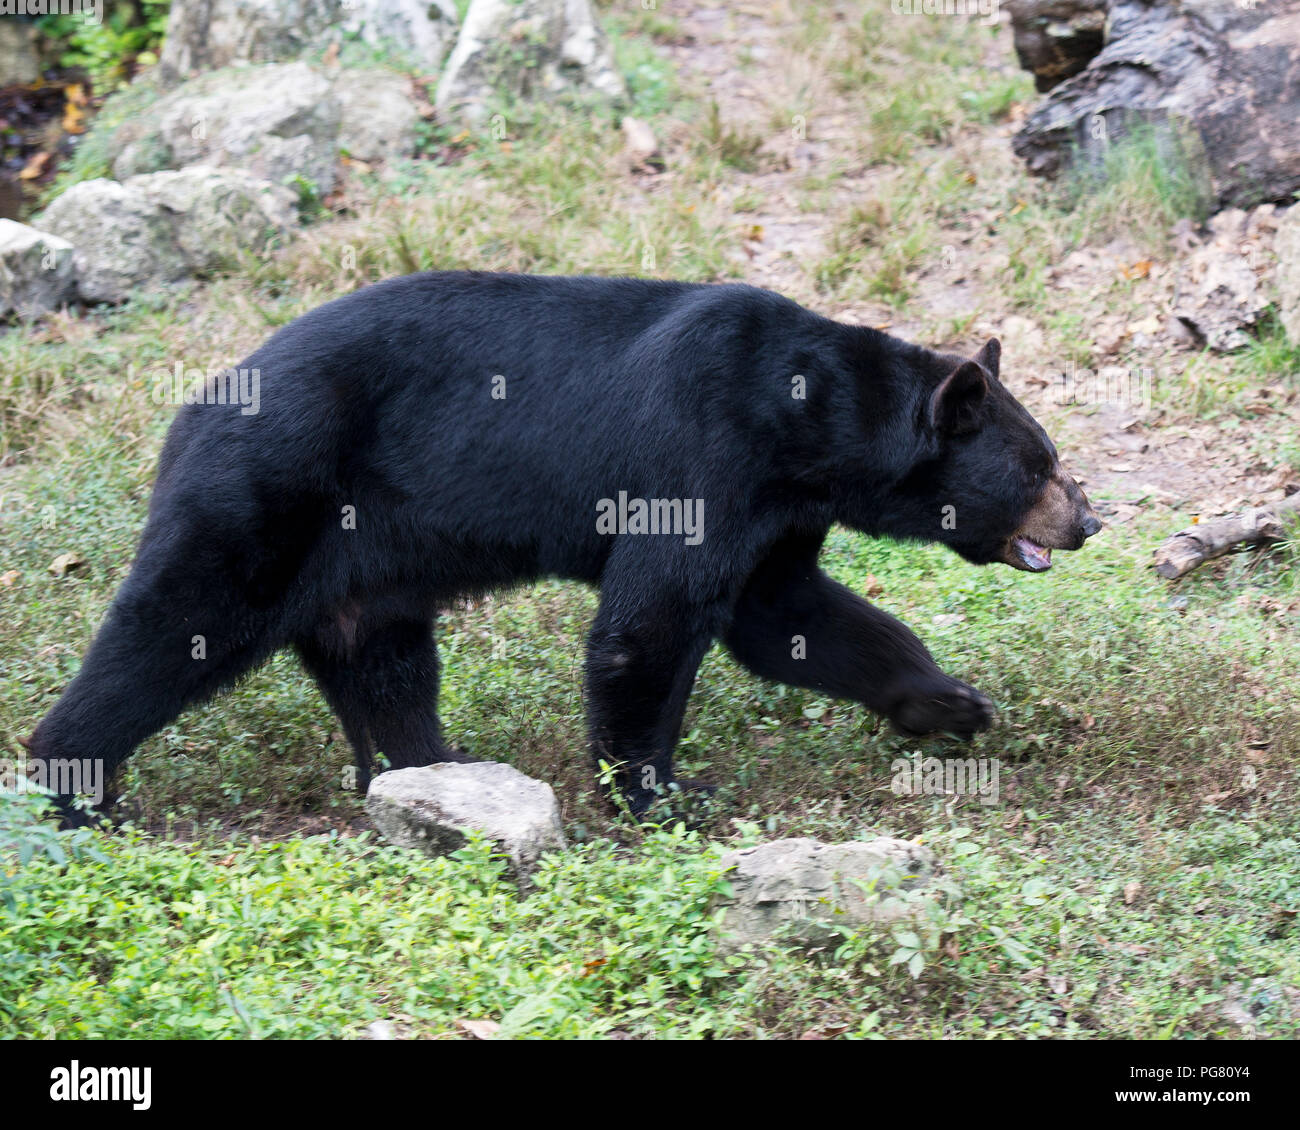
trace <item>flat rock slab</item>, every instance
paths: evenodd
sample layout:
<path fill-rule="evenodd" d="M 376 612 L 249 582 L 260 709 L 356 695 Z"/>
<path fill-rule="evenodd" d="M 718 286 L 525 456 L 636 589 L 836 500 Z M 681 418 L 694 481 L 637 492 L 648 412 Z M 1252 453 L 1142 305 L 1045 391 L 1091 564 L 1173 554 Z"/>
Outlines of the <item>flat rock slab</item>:
<path fill-rule="evenodd" d="M 786 940 L 804 944 L 820 944 L 840 929 L 909 919 L 915 907 L 895 895 L 927 888 L 940 873 L 936 858 L 928 848 L 888 836 L 866 841 L 826 844 L 811 838 L 785 839 L 728 853 L 723 859 L 734 894 L 716 905 L 727 907 L 721 928 L 725 943 L 737 948 L 751 942 L 761 942 L 778 934 Z"/>
<path fill-rule="evenodd" d="M 504 763 L 476 762 L 472 763 L 446 763 L 383 772 L 373 780 L 367 796 L 367 810 L 381 834 L 392 843 L 436 857 L 451 853 L 464 845 L 470 833 L 477 832 L 499 843 L 510 857 L 518 875 L 527 874 L 544 852 L 566 847 L 554 792 L 548 784 L 531 778 Z"/>

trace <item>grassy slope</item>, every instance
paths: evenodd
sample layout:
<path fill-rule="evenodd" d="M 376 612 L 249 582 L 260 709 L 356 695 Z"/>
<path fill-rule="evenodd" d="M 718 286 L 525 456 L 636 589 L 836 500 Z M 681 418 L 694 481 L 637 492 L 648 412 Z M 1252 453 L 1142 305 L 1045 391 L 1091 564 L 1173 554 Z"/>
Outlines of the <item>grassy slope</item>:
<path fill-rule="evenodd" d="M 1041 578 L 965 566 L 944 552 L 834 534 L 825 563 L 847 584 L 880 587 L 879 603 L 918 627 L 942 663 L 995 697 L 1002 719 L 969 753 L 1003 759 L 1000 805 L 892 794 L 891 760 L 945 745 L 900 741 L 859 708 L 756 682 L 716 650 L 704 663 L 681 743 L 682 769 L 730 784 L 710 833 L 714 843 L 806 834 L 835 839 L 882 831 L 930 841 L 966 894 L 959 913 L 920 938 L 926 964 L 916 980 L 889 962 L 897 939 L 851 936 L 837 955 L 719 957 L 706 936 L 706 899 L 717 883 L 716 847 L 668 833 L 647 836 L 616 823 L 596 800 L 582 745 L 580 647 L 593 596 L 553 583 L 449 611 L 444 627 L 446 727 L 458 742 L 555 783 L 576 848 L 552 861 L 537 895 L 520 901 L 483 848 L 432 863 L 349 838 L 256 839 L 289 812 L 349 821 L 359 802 L 341 786 L 349 756 L 319 695 L 287 656 L 143 746 L 118 785 L 129 809 L 149 828 L 177 822 L 196 843 L 119 836 L 63 867 L 37 860 L 16 872 L 19 911 L 1 915 L 0 1030 L 12 1035 L 348 1035 L 384 1016 L 415 1035 L 455 1034 L 457 1019 L 493 1018 L 512 1034 L 797 1034 L 812 1028 L 882 1035 L 1041 1034 L 1136 1036 L 1231 1034 L 1218 1001 L 1233 984 L 1263 978 L 1254 1003 L 1264 1030 L 1294 1034 L 1274 998 L 1300 981 L 1295 932 L 1299 716 L 1287 683 L 1300 665 L 1293 552 L 1221 564 L 1170 590 L 1146 570 L 1151 545 L 1182 520 L 1156 504 Z M 431 265 L 722 278 L 737 272 L 739 232 L 716 190 L 756 158 L 748 138 L 678 94 L 646 41 L 628 36 L 621 50 L 638 83 L 639 109 L 671 143 L 670 177 L 643 193 L 622 172 L 615 124 L 597 115 L 514 116 L 508 145 L 474 138 L 457 165 L 413 164 L 395 182 L 354 184 L 348 216 L 319 226 L 282 254 L 169 297 L 62 318 L 0 336 L 0 496 L 0 736 L 26 733 L 70 676 L 130 559 L 169 412 L 148 397 L 158 367 L 226 363 L 298 313 L 370 279 Z M 881 94 L 848 40 L 841 81 L 865 84 L 871 162 L 898 162 L 900 178 L 914 175 L 907 138 L 976 130 L 1008 100 L 1004 77 L 982 74 L 955 45 L 888 26 L 883 51 L 967 68 L 973 99 Z M 859 286 L 902 300 L 946 207 L 942 191 L 900 193 L 887 214 L 849 214 L 841 248 L 809 271 L 831 305 Z M 1007 234 L 1022 307 L 1050 293 L 1043 273 L 1076 215 L 1035 197 Z M 1167 196 L 1129 177 L 1106 192 L 1166 219 Z M 1252 362 L 1269 381 L 1287 376 L 1290 354 L 1255 353 Z M 58 580 L 45 567 L 70 550 L 87 565 Z M 1065 316 L 1072 296 L 1049 294 Z"/>

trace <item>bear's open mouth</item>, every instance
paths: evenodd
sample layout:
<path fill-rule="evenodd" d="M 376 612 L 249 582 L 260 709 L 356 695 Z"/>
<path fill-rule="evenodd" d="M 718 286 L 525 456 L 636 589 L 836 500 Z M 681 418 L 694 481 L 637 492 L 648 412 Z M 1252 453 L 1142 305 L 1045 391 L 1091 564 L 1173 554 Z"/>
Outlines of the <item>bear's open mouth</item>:
<path fill-rule="evenodd" d="M 1012 540 L 1012 546 L 1027 570 L 1039 572 L 1051 569 L 1051 549 L 1042 546 L 1031 539 L 1022 535 L 1016 535 Z"/>

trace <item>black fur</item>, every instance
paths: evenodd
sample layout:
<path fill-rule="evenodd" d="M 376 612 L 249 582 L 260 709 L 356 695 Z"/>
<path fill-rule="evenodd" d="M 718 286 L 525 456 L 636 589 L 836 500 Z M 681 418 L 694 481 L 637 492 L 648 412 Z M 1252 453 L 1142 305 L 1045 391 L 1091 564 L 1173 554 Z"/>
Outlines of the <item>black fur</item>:
<path fill-rule="evenodd" d="M 912 631 L 819 572 L 817 554 L 830 525 L 944 543 L 974 562 L 993 561 L 1034 500 L 1055 455 L 1044 433 L 996 380 L 996 350 L 979 365 L 825 319 L 773 293 L 738 285 L 710 286 L 639 280 L 430 273 L 379 283 L 313 311 L 277 333 L 241 366 L 260 371 L 260 412 L 247 416 L 236 406 L 192 405 L 180 410 L 167 440 L 138 556 L 77 676 L 31 737 L 34 757 L 99 759 L 110 772 L 145 738 L 283 647 L 295 647 L 340 718 L 365 773 L 378 750 L 397 768 L 457 758 L 437 722 L 436 609 L 456 597 L 551 575 L 600 585 L 602 600 L 589 637 L 586 676 L 592 753 L 622 767 L 619 783 L 638 812 L 672 779 L 671 755 L 699 661 L 716 637 L 756 674 L 863 702 L 909 731 L 948 730 L 967 735 L 990 724 L 991 706 L 979 693 L 941 672 Z M 695 546 L 680 536 L 598 534 L 597 499 L 629 497 L 704 499 L 705 537 Z M 956 528 L 945 529 L 943 506 L 957 506 Z M 191 658 L 196 635 L 206 638 L 206 659 Z M 806 638 L 806 658 L 792 658 L 794 636 Z M 504 376 L 505 399 L 493 399 L 494 376 Z M 791 395 L 795 376 L 806 380 L 806 398 Z M 344 528 L 344 507 L 355 507 L 355 529 Z"/>

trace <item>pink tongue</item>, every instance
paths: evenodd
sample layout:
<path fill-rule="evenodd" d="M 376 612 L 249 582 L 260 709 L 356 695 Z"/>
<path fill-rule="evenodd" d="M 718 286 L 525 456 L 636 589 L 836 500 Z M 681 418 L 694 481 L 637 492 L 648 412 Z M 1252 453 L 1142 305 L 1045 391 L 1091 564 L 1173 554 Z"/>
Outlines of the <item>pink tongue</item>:
<path fill-rule="evenodd" d="M 1018 537 L 1016 541 L 1017 547 L 1024 561 L 1033 568 L 1040 569 L 1050 568 L 1051 562 L 1051 551 L 1026 538 Z"/>

